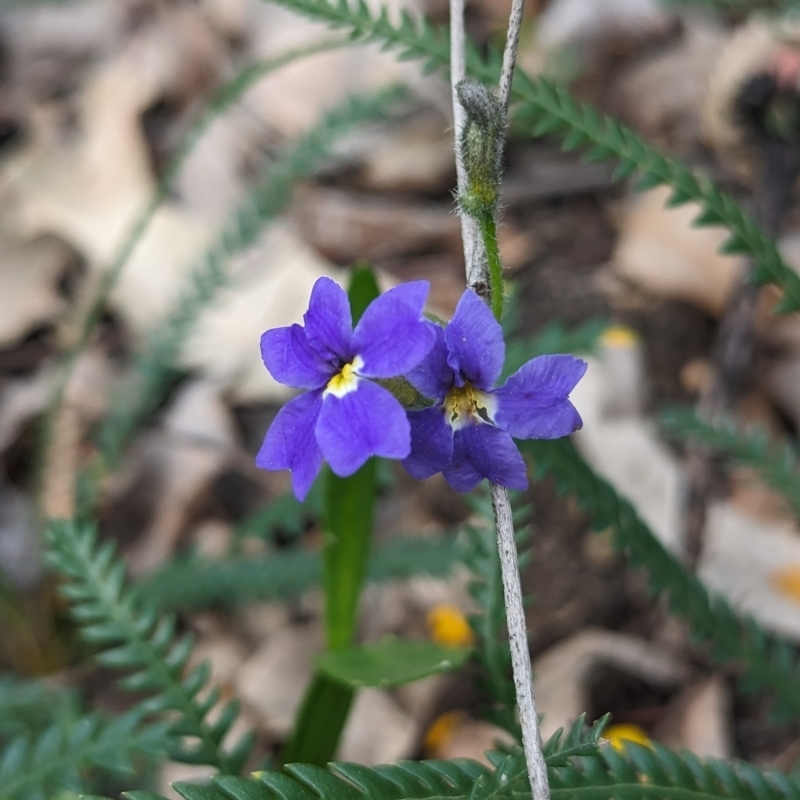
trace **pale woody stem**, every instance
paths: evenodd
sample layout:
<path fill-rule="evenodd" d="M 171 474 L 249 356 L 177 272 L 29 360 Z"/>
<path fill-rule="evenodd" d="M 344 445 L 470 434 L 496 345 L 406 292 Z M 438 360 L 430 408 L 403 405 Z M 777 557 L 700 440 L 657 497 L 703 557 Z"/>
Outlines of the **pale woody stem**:
<path fill-rule="evenodd" d="M 533 694 L 531 667 L 511 505 L 507 489 L 491 483 L 491 496 L 496 524 L 498 546 L 503 583 L 514 680 L 527 767 L 534 800 L 549 800 L 550 795 L 547 774 Z M 458 182 L 459 191 L 463 192 L 466 184 L 462 155 L 458 150 L 465 119 L 464 113 L 455 91 L 455 86 L 466 77 L 464 14 L 464 0 L 450 0 L 451 36 L 451 73 Z M 466 215 L 461 215 L 467 283 L 471 289 L 489 285 L 486 250 L 477 221 Z M 502 107 L 506 112 L 512 78 L 524 0 L 514 0 L 511 15 L 499 91 Z"/>
<path fill-rule="evenodd" d="M 490 484 L 492 504 L 496 522 L 498 551 L 500 558 L 514 680 L 527 767 L 534 800 L 550 800 L 549 786 L 533 692 L 532 674 L 527 637 L 527 630 L 518 564 L 517 551 L 511 505 L 506 487 Z"/>

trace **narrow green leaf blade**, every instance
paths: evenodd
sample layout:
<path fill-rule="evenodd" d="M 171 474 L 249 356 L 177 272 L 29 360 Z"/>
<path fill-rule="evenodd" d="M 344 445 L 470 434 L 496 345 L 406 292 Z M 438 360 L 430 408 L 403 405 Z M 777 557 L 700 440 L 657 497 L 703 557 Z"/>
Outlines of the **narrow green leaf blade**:
<path fill-rule="evenodd" d="M 332 759 L 337 749 L 342 730 L 347 719 L 354 694 L 353 689 L 318 672 L 313 679 L 307 691 L 297 719 L 294 731 L 281 752 L 281 763 L 302 763 L 324 766 Z"/>

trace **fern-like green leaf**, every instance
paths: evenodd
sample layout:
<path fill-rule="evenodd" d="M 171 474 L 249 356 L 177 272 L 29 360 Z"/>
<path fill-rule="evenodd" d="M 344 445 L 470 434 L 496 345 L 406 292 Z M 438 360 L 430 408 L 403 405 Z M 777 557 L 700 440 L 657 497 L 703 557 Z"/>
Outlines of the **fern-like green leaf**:
<path fill-rule="evenodd" d="M 678 162 L 665 156 L 649 146 L 634 132 L 610 117 L 602 117 L 592 108 L 575 100 L 569 92 L 540 78 L 534 80 L 519 71 L 515 95 L 521 102 L 520 117 L 530 120 L 534 127 L 543 119 L 552 124 L 551 131 L 563 136 L 579 130 L 588 142 L 601 147 L 621 164 L 623 171 L 637 172 L 644 177 L 644 189 L 666 184 L 672 191 L 669 206 L 695 202 L 701 207 L 701 214 L 694 220 L 697 225 L 724 225 L 732 234 L 723 248 L 725 252 L 749 254 L 754 260 L 756 267 L 752 279 L 758 283 L 774 283 L 783 290 L 784 296 L 777 310 L 784 312 L 800 309 L 800 277 L 785 262 L 778 251 L 773 240 L 733 198 L 717 189 L 710 180 L 697 176 Z"/>
<path fill-rule="evenodd" d="M 33 737 L 57 721 L 67 724 L 80 716 L 77 694 L 73 690 L 49 684 L 43 679 L 20 679 L 10 676 L 1 676 L 0 681 L 0 746 L 19 736 Z"/>
<path fill-rule="evenodd" d="M 241 557 L 212 561 L 196 558 L 173 562 L 138 585 L 142 595 L 156 600 L 162 609 L 194 609 L 212 606 L 233 606 L 257 600 L 283 600 L 295 597 L 321 581 L 322 566 L 319 554 L 303 550 L 289 550 L 263 558 Z M 419 574 L 442 577 L 449 573 L 457 556 L 451 539 L 432 540 L 405 537 L 395 539 L 376 549 L 369 561 L 367 580 L 371 582 L 406 579 Z"/>
<path fill-rule="evenodd" d="M 609 746 L 602 748 L 596 757 L 575 759 L 568 765 L 551 769 L 549 773 L 552 800 L 664 800 L 668 799 L 683 800 L 796 800 L 800 795 L 800 785 L 777 771 L 764 771 L 744 762 L 726 762 L 714 759 L 704 760 L 689 752 L 675 753 L 657 744 L 647 747 L 630 742 L 621 753 Z"/>
<path fill-rule="evenodd" d="M 689 623 L 695 637 L 711 644 L 716 659 L 742 664 L 746 672 L 741 684 L 744 689 L 765 691 L 774 696 L 776 714 L 785 717 L 800 717 L 800 670 L 792 648 L 765 632 L 750 618 L 741 619 L 721 597 L 710 595 L 695 575 L 687 572 L 680 562 L 666 549 L 640 518 L 630 503 L 618 495 L 611 485 L 594 473 L 567 439 L 523 442 L 522 447 L 532 458 L 538 475 L 552 477 L 559 491 L 571 493 L 590 516 L 594 528 L 613 530 L 615 547 L 626 556 L 632 566 L 644 568 L 647 572 L 651 591 L 668 596 L 670 609 Z"/>
<path fill-rule="evenodd" d="M 35 738 L 21 736 L 11 741 L 0 754 L 0 800 L 43 800 L 60 787 L 81 791 L 88 787 L 84 779 L 92 768 L 118 773 L 133 773 L 132 757 L 137 754 L 163 755 L 169 741 L 167 723 L 144 723 L 142 710 L 134 710 L 102 724 L 96 716 L 87 716 L 72 720 L 68 726 L 61 721 L 54 723 Z"/>
<path fill-rule="evenodd" d="M 673 409 L 662 414 L 661 421 L 669 434 L 683 440 L 690 440 L 727 455 L 735 461 L 756 471 L 768 485 L 783 496 L 790 505 L 796 517 L 800 520 L 800 469 L 795 448 L 787 442 L 773 444 L 767 431 L 756 429 L 743 432 L 732 418 L 719 419 L 712 424 L 703 420 L 692 410 Z"/>
<path fill-rule="evenodd" d="M 530 793 L 525 774 L 523 755 L 516 754 L 494 759 L 493 771 L 472 761 L 430 762 L 409 762 L 371 768 L 350 764 L 331 764 L 329 770 L 303 765 L 289 765 L 285 773 L 262 773 L 258 779 L 218 778 L 208 785 L 177 783 L 173 789 L 186 800 L 342 800 L 493 800 L 530 800 Z M 594 743 L 591 754 L 547 762 L 552 800 L 747 800 L 799 800 L 800 784 L 777 771 L 763 771 L 744 763 L 701 759 L 688 752 L 678 754 L 655 744 L 652 749 L 632 744 L 621 754 L 608 746 L 599 747 Z M 151 792 L 130 792 L 125 795 L 130 800 L 164 800 Z"/>
<path fill-rule="evenodd" d="M 748 253 L 755 261 L 754 281 L 775 283 L 784 291 L 784 297 L 776 309 L 782 312 L 800 309 L 800 277 L 784 262 L 771 238 L 732 197 L 715 188 L 710 181 L 695 176 L 691 171 L 647 145 L 635 132 L 574 99 L 569 92 L 542 78 L 533 79 L 516 69 L 512 92 L 512 98 L 520 102 L 519 119 L 529 121 L 534 136 L 558 134 L 567 147 L 588 147 L 594 157 L 615 158 L 619 163 L 617 178 L 635 173 L 641 174 L 640 189 L 668 184 L 673 190 L 671 204 L 698 203 L 702 210 L 695 224 L 725 225 L 732 234 L 724 248 L 728 252 Z M 447 69 L 449 62 L 448 34 L 442 29 L 435 29 L 424 20 L 413 21 L 406 15 L 397 26 L 389 20 L 385 10 L 375 16 L 364 3 L 351 0 L 272 0 L 283 6 L 336 28 L 348 28 L 354 39 L 379 42 L 400 52 L 404 57 L 422 59 L 426 69 Z M 489 86 L 497 83 L 499 60 L 494 52 L 484 60 L 472 48 L 467 55 L 468 72 Z"/>
<path fill-rule="evenodd" d="M 129 690 L 151 694 L 140 706 L 141 713 L 154 714 L 177 711 L 177 718 L 171 725 L 170 755 L 174 760 L 215 766 L 222 774 L 239 773 L 251 750 L 252 736 L 246 735 L 228 751 L 222 746 L 237 715 L 238 705 L 232 701 L 225 705 L 214 723 L 208 718 L 220 694 L 208 685 L 209 666 L 205 663 L 186 671 L 193 644 L 189 636 L 176 637 L 174 618 L 158 616 L 153 600 L 143 600 L 124 585 L 124 564 L 116 558 L 112 542 L 98 546 L 95 527 L 64 521 L 51 521 L 46 531 L 48 563 L 68 580 L 61 588 L 85 639 L 98 647 L 97 660 L 103 665 L 128 672 L 121 684 Z"/>
<path fill-rule="evenodd" d="M 449 761 L 404 762 L 371 768 L 351 763 L 333 763 L 327 769 L 301 764 L 289 764 L 283 772 L 259 772 L 251 779 L 223 776 L 215 778 L 208 784 L 175 783 L 173 789 L 187 800 L 445 800 L 487 799 L 494 796 L 508 796 L 531 797 L 526 785 L 524 755 L 516 749 L 511 754 L 489 753 L 495 769 L 464 759 Z M 567 732 L 559 731 L 544 745 L 545 758 L 549 769 L 570 765 L 576 757 L 598 755 L 605 718 L 588 729 L 582 716 Z M 129 792 L 124 795 L 130 800 L 165 800 L 151 792 Z"/>
<path fill-rule="evenodd" d="M 307 800 L 447 800 L 466 800 L 476 780 L 489 772 L 488 768 L 469 760 L 450 761 L 404 762 L 371 768 L 349 763 L 334 763 L 326 770 L 315 766 L 300 764 L 287 765 L 284 772 L 259 772 L 254 780 L 227 776 L 215 778 L 209 785 L 176 782 L 172 788 L 186 800 Z M 124 795 L 129 800 L 166 800 L 160 796 L 147 792 L 129 792 Z"/>

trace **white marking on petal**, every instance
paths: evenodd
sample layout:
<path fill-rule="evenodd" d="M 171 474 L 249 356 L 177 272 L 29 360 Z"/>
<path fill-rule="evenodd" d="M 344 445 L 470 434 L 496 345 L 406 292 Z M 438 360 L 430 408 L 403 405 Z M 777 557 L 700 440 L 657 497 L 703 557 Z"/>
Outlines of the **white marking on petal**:
<path fill-rule="evenodd" d="M 340 398 L 351 392 L 356 390 L 361 379 L 357 373 L 357 369 L 363 366 L 363 362 L 357 355 L 353 361 L 343 366 L 339 372 L 330 379 L 323 393 L 323 397 L 330 395 Z"/>

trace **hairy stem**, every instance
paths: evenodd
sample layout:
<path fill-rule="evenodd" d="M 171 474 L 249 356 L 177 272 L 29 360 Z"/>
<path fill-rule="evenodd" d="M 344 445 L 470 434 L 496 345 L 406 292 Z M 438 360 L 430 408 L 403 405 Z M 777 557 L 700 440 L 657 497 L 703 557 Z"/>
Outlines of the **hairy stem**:
<path fill-rule="evenodd" d="M 502 269 L 497 239 L 497 231 L 495 219 L 489 214 L 483 214 L 479 223 L 483 243 L 487 256 L 491 309 L 498 322 L 502 319 L 504 295 Z"/>

